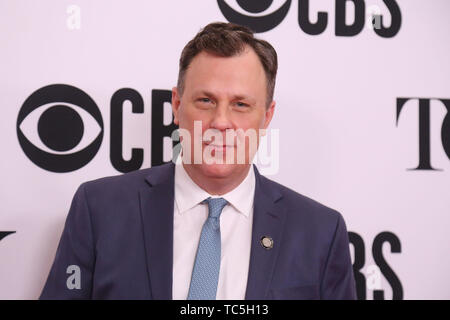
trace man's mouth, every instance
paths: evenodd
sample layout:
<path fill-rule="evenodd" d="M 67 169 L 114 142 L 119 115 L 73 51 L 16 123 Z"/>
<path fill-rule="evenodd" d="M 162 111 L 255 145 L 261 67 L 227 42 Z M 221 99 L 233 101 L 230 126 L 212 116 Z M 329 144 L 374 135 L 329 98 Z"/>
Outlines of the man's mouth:
<path fill-rule="evenodd" d="M 209 144 L 209 146 L 216 148 L 230 148 L 235 146 L 232 145 L 221 145 L 213 144 Z"/>
<path fill-rule="evenodd" d="M 226 150 L 230 148 L 234 148 L 234 145 L 221 144 L 209 143 L 205 143 L 206 145 L 214 150 L 219 150 L 217 151 Z"/>

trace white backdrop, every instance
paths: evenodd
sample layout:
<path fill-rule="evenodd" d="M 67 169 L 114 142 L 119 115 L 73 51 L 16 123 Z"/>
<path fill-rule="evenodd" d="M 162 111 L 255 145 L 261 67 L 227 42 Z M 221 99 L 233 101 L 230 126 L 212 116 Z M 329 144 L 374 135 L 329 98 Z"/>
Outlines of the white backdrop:
<path fill-rule="evenodd" d="M 399 298 L 408 299 L 450 299 L 450 195 L 450 163 L 441 138 L 441 129 L 448 133 L 450 126 L 442 126 L 447 110 L 441 100 L 430 101 L 429 153 L 432 170 L 409 170 L 419 166 L 419 99 L 450 99 L 450 1 L 400 0 L 396 1 L 364 0 L 367 15 L 370 8 L 379 8 L 386 27 L 392 22 L 388 4 L 397 3 L 401 13 L 401 27 L 392 38 L 379 37 L 367 24 L 354 36 L 337 36 L 335 30 L 336 1 L 309 0 L 309 18 L 314 24 L 319 10 L 327 13 L 328 21 L 326 29 L 318 35 L 309 35 L 299 25 L 299 0 L 291 2 L 288 13 L 277 26 L 257 35 L 272 43 L 279 55 L 279 70 L 275 92 L 276 112 L 270 127 L 280 130 L 279 170 L 268 177 L 343 213 L 349 231 L 362 237 L 365 252 L 351 244 L 352 260 L 364 261 L 357 269 L 365 277 L 357 281 L 368 299 L 373 299 L 375 289 L 383 291 L 385 299 Z M 152 90 L 169 90 L 176 84 L 179 56 L 184 45 L 205 25 L 214 21 L 227 21 L 217 2 L 211 0 L 193 1 L 33 1 L 1 0 L 0 5 L 0 105 L 1 109 L 0 126 L 1 147 L 0 232 L 15 231 L 0 240 L 0 299 L 34 299 L 38 297 L 48 274 L 73 194 L 80 183 L 103 176 L 120 174 L 110 160 L 111 139 L 110 134 L 110 105 L 113 94 L 119 89 L 132 88 L 143 97 L 144 113 L 131 113 L 131 103 L 125 102 L 123 117 L 123 158 L 130 159 L 132 148 L 143 148 L 142 168 L 151 166 Z M 40 167 L 28 156 L 19 142 L 17 129 L 19 112 L 27 99 L 34 91 L 52 84 L 72 85 L 88 94 L 99 108 L 103 121 L 103 137 L 98 153 L 85 165 L 70 172 L 54 172 Z M 249 13 L 235 1 L 226 0 L 237 12 L 251 16 L 263 16 L 275 11 L 287 1 L 275 1 L 262 13 Z M 40 142 L 36 123 L 31 123 L 27 130 L 38 148 Z M 372 250 L 375 237 L 388 231 L 381 248 Z M 347 2 L 347 24 L 354 22 L 354 4 Z M 397 119 L 397 98 L 414 98 L 405 103 Z M 401 247 L 393 250 L 387 239 L 397 239 Z M 165 104 L 165 123 L 170 122 L 170 106 Z M 170 142 L 166 141 L 165 160 L 170 158 Z M 84 123 L 85 131 L 97 128 L 94 123 Z M 420 118 L 426 124 L 426 112 Z"/>

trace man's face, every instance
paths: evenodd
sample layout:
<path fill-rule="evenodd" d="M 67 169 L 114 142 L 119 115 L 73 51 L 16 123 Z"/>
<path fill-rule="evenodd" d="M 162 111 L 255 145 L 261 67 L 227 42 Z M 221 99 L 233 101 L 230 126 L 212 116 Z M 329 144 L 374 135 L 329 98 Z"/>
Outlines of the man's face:
<path fill-rule="evenodd" d="M 190 141 L 183 141 L 183 160 L 186 164 L 185 157 L 189 157 L 190 162 L 196 173 L 206 177 L 220 178 L 243 172 L 252 161 L 259 142 L 259 129 L 266 129 L 273 115 L 275 101 L 267 108 L 267 82 L 265 73 L 259 58 L 249 46 L 242 54 L 231 57 L 221 57 L 205 52 L 199 53 L 191 62 L 185 74 L 183 93 L 181 97 L 176 87 L 172 91 L 172 106 L 174 114 L 174 123 L 190 134 Z M 250 134 L 243 140 L 242 131 L 248 133 L 255 132 L 256 141 L 251 142 Z M 227 136 L 227 129 L 231 133 L 230 129 L 238 131 L 238 135 L 233 139 L 228 139 L 234 135 Z M 194 131 L 194 121 L 201 121 L 201 125 Z M 211 160 L 212 156 L 215 160 L 222 159 L 222 164 Z M 192 152 L 185 152 L 189 144 Z M 246 159 L 243 165 L 242 156 Z M 181 140 L 185 139 L 181 133 Z"/>

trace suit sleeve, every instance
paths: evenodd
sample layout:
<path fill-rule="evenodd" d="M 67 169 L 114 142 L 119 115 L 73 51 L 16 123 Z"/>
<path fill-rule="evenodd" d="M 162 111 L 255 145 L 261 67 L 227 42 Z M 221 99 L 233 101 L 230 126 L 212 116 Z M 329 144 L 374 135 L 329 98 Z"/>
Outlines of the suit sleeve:
<path fill-rule="evenodd" d="M 348 235 L 344 219 L 340 213 L 338 213 L 338 219 L 336 228 L 327 259 L 326 265 L 323 274 L 321 286 L 321 299 L 336 300 L 340 299 L 347 300 L 352 300 L 356 299 L 356 289 L 353 268 L 351 262 L 349 244 Z"/>
<path fill-rule="evenodd" d="M 93 236 L 91 219 L 85 191 L 85 184 L 82 184 L 75 193 L 65 224 L 63 231 L 50 272 L 40 297 L 40 299 L 91 299 L 92 280 L 95 262 L 95 255 L 93 241 Z"/>

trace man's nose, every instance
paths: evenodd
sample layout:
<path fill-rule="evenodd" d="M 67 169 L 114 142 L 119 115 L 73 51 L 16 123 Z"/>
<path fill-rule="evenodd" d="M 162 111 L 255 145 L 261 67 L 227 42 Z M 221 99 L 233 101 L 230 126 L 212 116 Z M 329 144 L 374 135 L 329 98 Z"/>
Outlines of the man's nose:
<path fill-rule="evenodd" d="M 226 105 L 225 104 L 221 104 L 216 107 L 214 113 L 213 112 L 213 117 L 210 123 L 210 127 L 218 130 L 222 130 L 231 129 L 232 127 L 232 123 L 230 117 L 230 113 Z"/>

